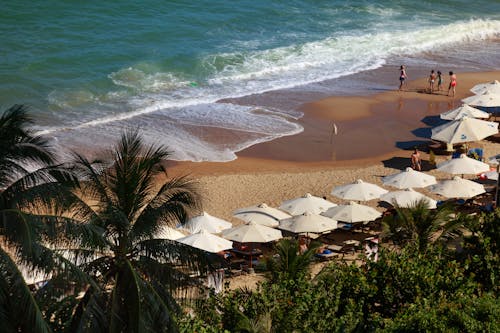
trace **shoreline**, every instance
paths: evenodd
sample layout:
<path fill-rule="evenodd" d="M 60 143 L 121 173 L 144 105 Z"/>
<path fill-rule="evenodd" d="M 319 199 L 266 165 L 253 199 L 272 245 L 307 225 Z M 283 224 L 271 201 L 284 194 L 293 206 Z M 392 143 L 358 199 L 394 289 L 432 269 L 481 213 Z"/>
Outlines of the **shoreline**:
<path fill-rule="evenodd" d="M 168 176 L 187 175 L 198 182 L 203 199 L 203 209 L 210 214 L 230 221 L 235 225 L 243 223 L 231 215 L 235 209 L 263 203 L 276 207 L 284 200 L 298 197 L 308 193 L 319 196 L 325 196 L 329 200 L 336 203 L 343 202 L 330 194 L 331 189 L 336 186 L 352 182 L 359 179 L 381 185 L 381 177 L 391 174 L 410 166 L 410 151 L 396 143 L 407 143 L 424 142 L 430 140 L 419 137 L 421 131 L 429 131 L 431 126 L 422 122 L 423 118 L 430 117 L 461 105 L 460 99 L 473 94 L 468 91 L 474 84 L 491 81 L 500 76 L 500 72 L 473 73 L 458 74 L 459 89 L 454 99 L 445 96 L 420 93 L 416 91 L 404 92 L 391 91 L 378 94 L 373 97 L 332 97 L 304 105 L 305 115 L 301 124 L 308 124 L 309 119 L 319 127 L 312 127 L 300 134 L 257 145 L 239 153 L 238 159 L 228 162 L 166 162 Z M 348 153 L 361 145 L 367 146 L 371 149 L 361 151 L 357 158 L 329 160 L 317 158 L 325 155 L 325 151 L 313 151 L 314 147 L 329 145 L 329 138 L 324 138 L 329 123 L 334 118 L 340 126 L 365 123 L 374 126 L 360 128 L 365 136 L 363 140 L 351 142 L 352 146 L 341 146 L 337 152 L 338 157 L 342 151 Z M 500 153 L 500 144 L 484 141 L 470 144 L 471 147 L 483 147 L 486 157 Z M 311 160 L 297 159 L 288 160 L 283 158 L 287 153 L 304 151 Z M 426 79 L 422 78 L 409 82 L 410 88 L 415 89 L 426 86 Z M 341 112 L 355 104 L 361 106 L 358 112 L 346 117 Z M 427 172 L 441 179 L 451 177 L 434 169 Z M 364 203 L 382 211 L 386 209 L 374 201 Z M 435 199 L 443 199 L 424 189 L 418 191 Z M 329 113 L 328 105 L 336 105 L 339 113 Z M 449 157 L 437 155 L 435 160 L 438 162 Z M 429 159 L 428 154 L 421 152 L 424 163 Z M 383 148 L 377 151 L 369 150 L 378 146 Z M 316 108 L 319 102 L 325 109 Z M 352 135 L 343 140 L 354 140 Z M 383 120 L 391 121 L 389 124 L 379 122 Z M 361 156 L 368 152 L 374 155 Z M 402 99 L 403 107 L 398 110 Z M 318 136 L 324 141 L 318 143 Z M 360 135 L 359 132 L 354 131 L 354 135 Z"/>
<path fill-rule="evenodd" d="M 426 78 L 419 78 L 408 82 L 409 91 L 388 91 L 369 96 L 334 96 L 304 104 L 300 109 L 305 116 L 297 121 L 304 127 L 304 131 L 295 135 L 279 138 L 272 141 L 256 144 L 237 153 L 238 159 L 227 162 L 208 162 L 170 161 L 166 163 L 171 173 L 178 174 L 187 171 L 191 174 L 200 176 L 232 173 L 261 172 L 270 172 L 282 170 L 289 172 L 300 172 L 304 169 L 319 170 L 326 167 L 345 168 L 379 162 L 383 159 L 395 156 L 408 156 L 408 149 L 428 141 L 424 136 L 432 126 L 421 121 L 462 105 L 461 99 L 473 94 L 468 90 L 477 83 L 492 81 L 500 77 L 500 70 L 491 72 L 477 72 L 459 73 L 457 94 L 454 98 L 439 94 L 429 94 L 421 91 L 427 87 Z M 337 127 L 337 135 L 332 135 L 333 122 Z"/>

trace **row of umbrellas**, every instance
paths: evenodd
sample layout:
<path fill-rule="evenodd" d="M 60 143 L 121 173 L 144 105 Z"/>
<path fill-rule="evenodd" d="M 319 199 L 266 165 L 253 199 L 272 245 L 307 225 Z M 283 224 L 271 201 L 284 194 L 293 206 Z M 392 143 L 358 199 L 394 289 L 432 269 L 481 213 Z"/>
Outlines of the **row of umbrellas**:
<path fill-rule="evenodd" d="M 243 243 L 250 243 L 255 242 L 262 243 L 276 240 L 282 237 L 281 231 L 273 227 L 299 234 L 306 233 L 321 233 L 337 229 L 337 221 L 353 223 L 374 220 L 381 216 L 380 212 L 371 207 L 359 204 L 352 201 L 344 205 L 337 205 L 329 201 L 309 194 L 302 197 L 282 202 L 279 210 L 264 204 L 239 209 L 234 212 L 234 216 L 242 219 L 248 223 L 233 228 L 231 223 L 205 213 L 188 221 L 184 228 L 193 234 L 186 236 L 176 229 L 165 230 L 157 236 L 175 239 L 179 242 L 211 252 L 218 252 L 232 247 L 232 241 Z M 358 180 L 354 183 L 336 187 L 332 190 L 332 194 L 347 200 L 367 201 L 377 199 L 403 207 L 407 207 L 420 200 L 427 200 L 429 209 L 435 208 L 438 202 L 412 189 L 430 186 L 432 192 L 448 197 L 462 197 L 469 198 L 484 192 L 484 187 L 480 184 L 458 177 L 442 181 L 438 183 L 434 176 L 408 168 L 402 172 L 387 176 L 382 179 L 383 184 L 392 186 L 402 190 L 390 192 L 376 185 Z M 438 169 L 454 174 L 475 174 L 489 169 L 489 165 L 464 156 L 438 164 Z M 222 238 L 212 233 L 222 233 Z"/>

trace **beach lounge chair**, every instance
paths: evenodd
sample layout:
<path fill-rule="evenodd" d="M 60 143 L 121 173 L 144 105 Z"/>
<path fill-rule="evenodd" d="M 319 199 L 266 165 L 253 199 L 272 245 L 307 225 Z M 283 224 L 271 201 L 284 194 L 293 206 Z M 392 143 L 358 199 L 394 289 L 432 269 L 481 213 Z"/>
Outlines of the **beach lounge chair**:
<path fill-rule="evenodd" d="M 468 150 L 467 155 L 468 157 L 476 159 L 480 161 L 484 161 L 483 149 L 481 148 L 472 148 Z"/>

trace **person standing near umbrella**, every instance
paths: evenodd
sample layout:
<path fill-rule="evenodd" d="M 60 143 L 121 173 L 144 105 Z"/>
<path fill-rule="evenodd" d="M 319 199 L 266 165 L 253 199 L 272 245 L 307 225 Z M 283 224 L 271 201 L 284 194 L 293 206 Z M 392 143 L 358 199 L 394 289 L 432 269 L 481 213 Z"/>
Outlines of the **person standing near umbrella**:
<path fill-rule="evenodd" d="M 451 71 L 449 72 L 450 78 L 450 80 L 448 92 L 448 97 L 450 94 L 450 90 L 452 90 L 452 95 L 454 98 L 455 94 L 455 88 L 457 84 L 457 78 L 453 71 Z"/>
<path fill-rule="evenodd" d="M 414 150 L 414 151 L 411 156 L 411 161 L 412 167 L 414 170 L 421 171 L 421 159 L 420 154 L 417 149 L 416 147 Z"/>

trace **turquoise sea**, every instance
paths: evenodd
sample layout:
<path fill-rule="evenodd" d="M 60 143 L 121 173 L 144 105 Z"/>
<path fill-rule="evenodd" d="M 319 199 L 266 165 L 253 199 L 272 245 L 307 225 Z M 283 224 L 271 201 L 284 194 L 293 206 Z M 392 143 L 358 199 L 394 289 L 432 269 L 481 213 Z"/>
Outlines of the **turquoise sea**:
<path fill-rule="evenodd" d="M 300 132 L 302 128 L 297 121 L 302 115 L 296 108 L 303 102 L 323 95 L 367 93 L 394 88 L 397 84 L 398 66 L 407 63 L 410 76 L 438 67 L 463 71 L 500 69 L 500 0 L 456 1 L 395 1 L 299 0 L 277 1 L 266 0 L 130 1 L 33 1 L 3 1 L 0 13 L 0 103 L 3 109 L 14 103 L 27 103 L 36 115 L 38 131 L 53 138 L 55 144 L 65 149 L 93 150 L 105 147 L 126 128 L 141 128 L 147 140 L 166 144 L 174 151 L 174 159 L 224 161 L 236 159 L 236 152 L 257 143 Z"/>

